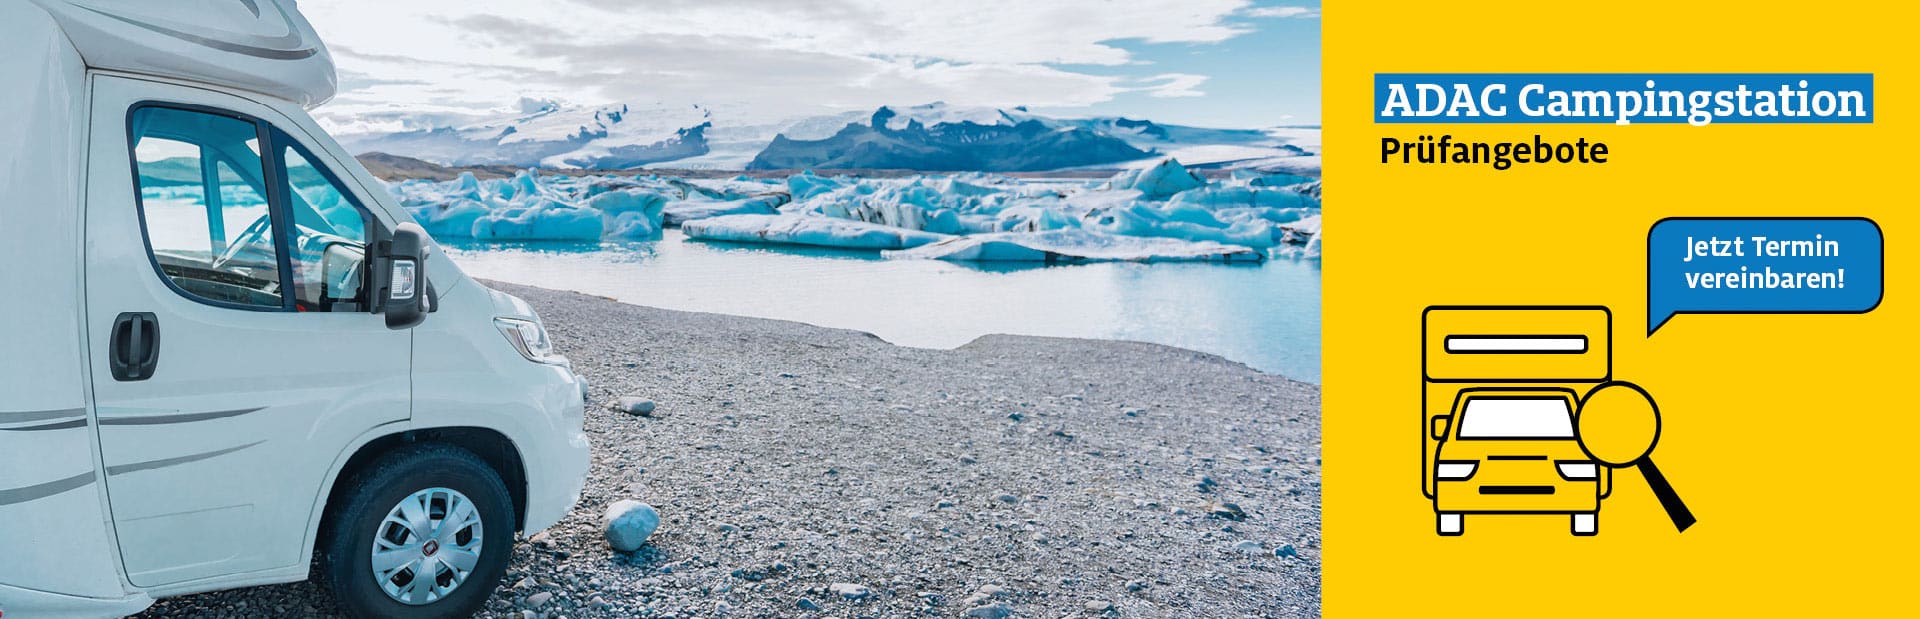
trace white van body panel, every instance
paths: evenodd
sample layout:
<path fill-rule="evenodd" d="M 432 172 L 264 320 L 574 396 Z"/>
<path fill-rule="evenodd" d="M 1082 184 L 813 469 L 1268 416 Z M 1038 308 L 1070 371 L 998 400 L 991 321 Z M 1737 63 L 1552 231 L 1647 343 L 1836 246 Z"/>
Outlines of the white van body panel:
<path fill-rule="evenodd" d="M 326 47 L 290 0 L 33 0 L 51 14 L 90 68 L 169 77 L 248 90 L 311 107 L 328 101 L 337 91 L 335 68 Z"/>
<path fill-rule="evenodd" d="M 113 533 L 108 521 L 104 486 L 97 481 L 97 464 L 80 322 L 85 303 L 81 293 L 79 204 L 86 123 L 84 65 L 46 14 L 29 4 L 0 2 L 0 75 L 7 75 L 9 92 L 0 102 L 0 168 L 0 272 L 0 315 L 8 324 L 8 344 L 0 347 L 0 609 L 26 613 L 36 590 L 77 597 L 114 609 L 132 592 L 122 585 Z"/>

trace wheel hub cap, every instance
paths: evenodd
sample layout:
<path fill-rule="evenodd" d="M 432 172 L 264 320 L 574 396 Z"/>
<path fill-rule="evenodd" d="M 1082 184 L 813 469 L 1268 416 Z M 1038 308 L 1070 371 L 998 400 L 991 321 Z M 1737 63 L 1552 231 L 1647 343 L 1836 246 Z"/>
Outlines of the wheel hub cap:
<path fill-rule="evenodd" d="M 410 495 L 394 506 L 378 526 L 370 554 L 371 570 L 377 585 L 393 600 L 410 605 L 425 605 L 443 599 L 463 584 L 475 570 L 482 551 L 483 527 L 479 513 L 469 498 L 457 491 L 445 488 L 430 488 Z"/>

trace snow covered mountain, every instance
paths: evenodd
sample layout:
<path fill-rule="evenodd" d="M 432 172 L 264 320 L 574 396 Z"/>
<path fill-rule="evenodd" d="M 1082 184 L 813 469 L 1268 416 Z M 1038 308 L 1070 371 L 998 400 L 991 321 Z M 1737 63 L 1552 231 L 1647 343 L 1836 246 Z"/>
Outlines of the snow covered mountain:
<path fill-rule="evenodd" d="M 938 171 L 1038 171 L 1095 167 L 1132 167 L 1172 155 L 1192 167 L 1244 167 L 1318 171 L 1319 129 L 1218 129 L 1173 125 L 1123 118 L 1057 118 L 1018 108 L 965 107 L 937 103 L 780 120 L 757 119 L 745 110 L 668 104 L 570 107 L 545 101 L 525 100 L 514 111 L 456 126 L 431 126 L 400 132 L 339 135 L 344 145 L 354 153 L 382 152 L 451 165 L 498 165 L 609 170 L 654 167 L 694 169 L 900 169 Z"/>
<path fill-rule="evenodd" d="M 705 133 L 712 127 L 711 112 L 703 107 L 658 104 L 642 108 L 621 104 L 597 107 L 565 107 L 554 102 L 523 99 L 515 112 L 462 125 L 433 127 L 393 133 L 338 134 L 343 145 L 355 153 L 386 152 L 448 165 L 509 165 L 523 167 L 625 169 L 707 155 L 711 150 Z"/>
<path fill-rule="evenodd" d="M 1003 110 L 982 114 L 961 110 L 910 110 L 905 114 L 883 106 L 864 124 L 849 124 L 827 139 L 801 140 L 779 135 L 747 167 L 760 170 L 819 168 L 844 169 L 903 169 L 927 171 L 1041 171 L 1133 161 L 1153 155 L 1152 151 L 1136 148 L 1119 138 L 1087 127 L 1051 124 L 1034 117 L 1018 118 Z"/>

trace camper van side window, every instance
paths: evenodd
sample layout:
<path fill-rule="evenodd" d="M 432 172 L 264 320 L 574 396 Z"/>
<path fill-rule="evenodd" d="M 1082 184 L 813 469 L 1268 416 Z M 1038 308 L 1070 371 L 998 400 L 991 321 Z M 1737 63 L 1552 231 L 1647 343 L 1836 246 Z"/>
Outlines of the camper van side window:
<path fill-rule="evenodd" d="M 161 273 L 184 294 L 221 305 L 275 310 L 284 308 L 282 267 L 274 220 L 269 207 L 257 124 L 237 118 L 188 110 L 160 107 L 139 107 L 129 115 L 129 129 L 135 166 L 139 207 L 150 253 Z"/>
<path fill-rule="evenodd" d="M 364 304 L 362 293 L 365 265 L 364 256 L 369 218 L 327 169 L 317 164 L 309 152 L 283 133 L 274 130 L 273 139 L 289 189 L 284 193 L 291 216 L 291 238 L 293 277 L 297 307 L 304 311 L 362 311 Z"/>

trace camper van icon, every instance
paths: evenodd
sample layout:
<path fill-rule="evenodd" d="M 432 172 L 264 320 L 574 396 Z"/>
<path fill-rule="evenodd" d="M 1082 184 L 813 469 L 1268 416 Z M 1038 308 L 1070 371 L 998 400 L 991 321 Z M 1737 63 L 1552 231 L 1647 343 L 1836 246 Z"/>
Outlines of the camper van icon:
<path fill-rule="evenodd" d="M 1677 527 L 1683 531 L 1695 520 L 1649 457 L 1659 433 L 1659 412 L 1650 395 L 1637 385 L 1612 379 L 1611 312 L 1602 306 L 1432 306 L 1423 316 L 1423 493 L 1433 501 L 1438 535 L 1461 536 L 1466 515 L 1556 515 L 1568 518 L 1572 535 L 1596 535 L 1601 502 L 1611 494 L 1613 470 L 1633 466 L 1643 473 Z"/>

